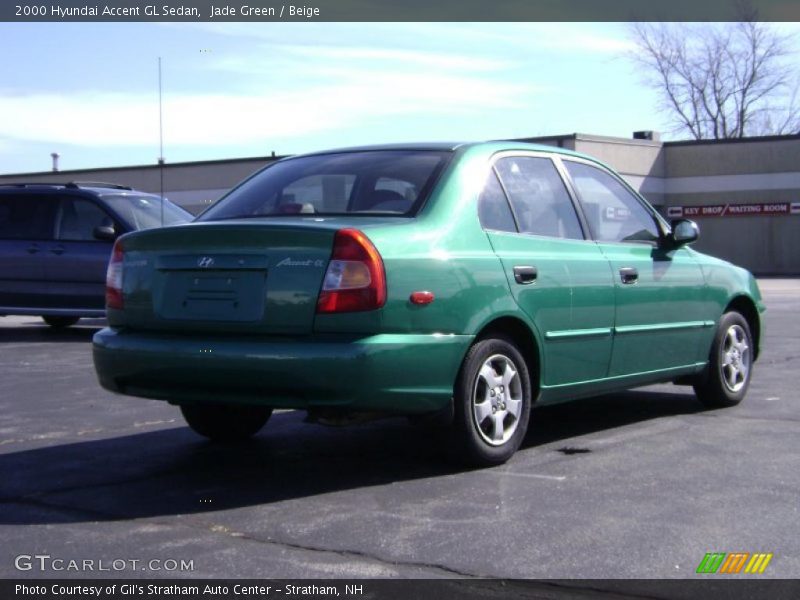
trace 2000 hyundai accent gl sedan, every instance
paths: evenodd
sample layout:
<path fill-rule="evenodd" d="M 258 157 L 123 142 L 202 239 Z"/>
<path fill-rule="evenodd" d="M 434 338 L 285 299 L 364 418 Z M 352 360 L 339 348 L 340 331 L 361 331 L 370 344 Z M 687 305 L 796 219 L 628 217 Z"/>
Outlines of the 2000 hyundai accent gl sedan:
<path fill-rule="evenodd" d="M 346 417 L 361 413 L 436 414 L 450 422 L 452 451 L 469 463 L 487 465 L 506 461 L 519 446 L 527 430 L 531 407 L 664 381 L 693 385 L 699 400 L 712 407 L 736 405 L 746 393 L 759 346 L 763 306 L 755 279 L 746 271 L 688 248 L 699 232 L 691 220 L 667 222 L 614 172 L 591 158 L 559 149 L 508 142 L 456 145 L 384 146 L 317 153 L 277 161 L 243 182 L 191 224 L 124 235 L 115 245 L 107 276 L 108 327 L 94 336 L 94 360 L 101 385 L 122 394 L 161 399 L 179 405 L 189 426 L 210 439 L 233 440 L 253 435 L 267 422 L 273 408 L 303 408 L 316 415 Z"/>

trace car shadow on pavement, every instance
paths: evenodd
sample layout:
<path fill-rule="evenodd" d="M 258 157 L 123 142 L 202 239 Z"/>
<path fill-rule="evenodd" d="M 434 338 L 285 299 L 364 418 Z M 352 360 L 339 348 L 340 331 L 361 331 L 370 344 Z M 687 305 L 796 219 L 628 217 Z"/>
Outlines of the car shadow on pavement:
<path fill-rule="evenodd" d="M 40 524 L 116 520 L 207 512 L 261 505 L 346 490 L 463 473 L 464 469 L 444 461 L 441 437 L 425 427 L 411 427 L 404 418 L 345 428 L 331 428 L 303 423 L 303 412 L 277 412 L 260 435 L 245 443 L 227 446 L 207 443 L 185 427 L 181 427 L 0 454 L 0 524 Z M 506 468 L 524 470 L 537 453 L 553 453 L 585 445 L 580 436 L 673 415 L 696 413 L 703 409 L 691 394 L 636 391 L 534 410 L 533 427 L 520 452 Z"/>
<path fill-rule="evenodd" d="M 522 445 L 522 449 L 562 441 L 568 442 L 572 438 L 599 431 L 612 429 L 635 423 L 664 417 L 697 413 L 705 410 L 703 406 L 696 398 L 690 387 L 673 386 L 670 392 L 654 391 L 644 389 L 634 390 L 564 403 L 540 408 L 532 411 L 528 434 Z"/>
<path fill-rule="evenodd" d="M 39 343 L 72 342 L 90 343 L 94 334 L 107 323 L 104 319 L 83 319 L 76 325 L 64 328 L 53 328 L 40 321 L 38 323 L 33 316 L 31 322 L 26 322 L 20 326 L 0 326 L 0 346 L 4 343 Z M 0 325 L 4 325 L 1 318 Z"/>

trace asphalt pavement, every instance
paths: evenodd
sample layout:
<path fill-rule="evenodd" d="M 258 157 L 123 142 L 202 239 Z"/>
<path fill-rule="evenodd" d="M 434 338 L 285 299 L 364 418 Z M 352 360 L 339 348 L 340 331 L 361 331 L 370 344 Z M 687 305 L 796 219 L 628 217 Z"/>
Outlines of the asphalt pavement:
<path fill-rule="evenodd" d="M 442 460 L 440 442 L 432 431 L 397 418 L 339 429 L 304 423 L 302 412 L 278 412 L 252 442 L 228 447 L 211 445 L 186 428 L 176 408 L 160 402 L 113 395 L 98 387 L 91 362 L 91 336 L 104 322 L 90 319 L 64 331 L 49 330 L 38 318 L 0 317 L 0 577 L 182 577 L 359 578 L 363 577 L 646 578 L 692 578 L 706 552 L 772 552 L 774 556 L 761 578 L 800 577 L 800 414 L 798 403 L 800 343 L 800 280 L 761 280 L 767 306 L 766 337 L 747 399 L 736 408 L 708 411 L 695 400 L 690 388 L 664 385 L 534 410 L 526 444 L 506 466 L 465 472 Z"/>

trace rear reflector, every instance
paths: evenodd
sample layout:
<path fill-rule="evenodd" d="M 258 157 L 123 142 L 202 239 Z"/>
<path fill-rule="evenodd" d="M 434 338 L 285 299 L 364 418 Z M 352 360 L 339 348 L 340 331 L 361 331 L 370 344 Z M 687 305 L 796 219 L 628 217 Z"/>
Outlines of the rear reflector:
<path fill-rule="evenodd" d="M 434 301 L 435 297 L 433 293 L 429 291 L 415 291 L 410 296 L 410 302 L 417 305 L 426 305 L 431 303 Z"/>
<path fill-rule="evenodd" d="M 317 313 L 331 313 L 365 311 L 381 308 L 386 302 L 386 282 L 383 262 L 376 248 L 362 232 L 354 229 L 343 229 L 336 232 L 332 255 L 325 276 L 317 304 Z"/>
<path fill-rule="evenodd" d="M 123 309 L 124 305 L 122 292 L 124 252 L 122 246 L 121 241 L 117 240 L 114 245 L 107 270 L 106 281 L 106 307 L 114 309 Z"/>

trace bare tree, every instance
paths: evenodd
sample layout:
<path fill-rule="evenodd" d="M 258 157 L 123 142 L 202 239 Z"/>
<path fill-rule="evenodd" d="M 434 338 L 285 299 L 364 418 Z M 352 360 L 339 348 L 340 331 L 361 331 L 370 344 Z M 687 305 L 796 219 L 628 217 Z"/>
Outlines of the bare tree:
<path fill-rule="evenodd" d="M 768 24 L 757 21 L 755 12 L 744 3 L 738 6 L 739 21 L 725 24 L 632 23 L 629 30 L 636 49 L 629 55 L 642 70 L 643 79 L 660 91 L 662 108 L 674 122 L 674 133 L 689 133 L 694 139 L 714 139 L 800 132 L 800 106 L 798 102 L 798 78 L 789 59 L 791 55 L 791 39 L 778 33 Z"/>

